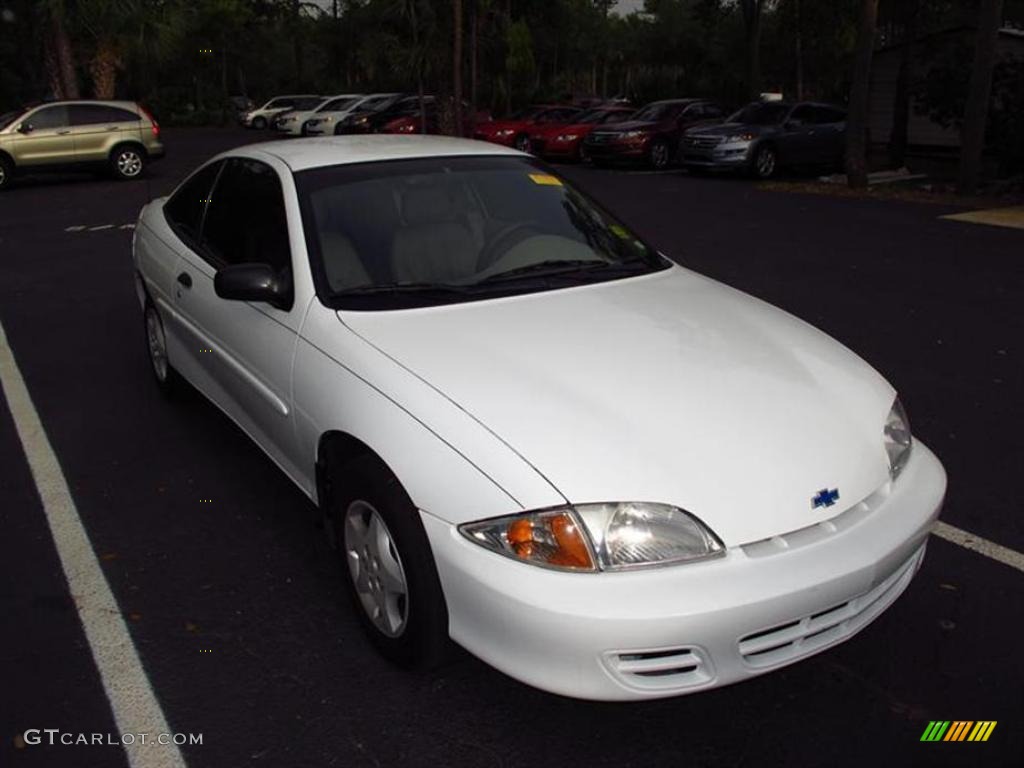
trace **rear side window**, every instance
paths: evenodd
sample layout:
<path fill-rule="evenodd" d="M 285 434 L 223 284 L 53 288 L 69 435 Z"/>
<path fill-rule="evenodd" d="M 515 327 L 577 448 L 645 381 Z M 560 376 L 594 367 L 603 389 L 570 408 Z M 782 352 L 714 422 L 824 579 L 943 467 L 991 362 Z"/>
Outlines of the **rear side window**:
<path fill-rule="evenodd" d="M 48 129 L 66 127 L 69 125 L 68 118 L 68 110 L 66 106 L 50 106 L 38 110 L 30 115 L 25 122 L 32 126 L 33 130 Z"/>
<path fill-rule="evenodd" d="M 164 215 L 168 222 L 179 236 L 194 247 L 198 244 L 203 217 L 213 184 L 223 163 L 215 162 L 205 167 L 193 175 L 168 201 L 164 206 Z"/>
<path fill-rule="evenodd" d="M 102 105 L 79 105 L 69 105 L 70 119 L 71 125 L 78 126 L 83 125 L 106 124 L 129 122 L 139 122 L 141 118 L 138 114 L 124 109 Z"/>
<path fill-rule="evenodd" d="M 277 173 L 265 163 L 245 158 L 230 158 L 219 178 L 207 208 L 203 229 L 202 242 L 210 257 L 219 265 L 249 263 L 267 264 L 278 272 L 290 267 L 290 254 L 287 221 L 281 185 Z"/>

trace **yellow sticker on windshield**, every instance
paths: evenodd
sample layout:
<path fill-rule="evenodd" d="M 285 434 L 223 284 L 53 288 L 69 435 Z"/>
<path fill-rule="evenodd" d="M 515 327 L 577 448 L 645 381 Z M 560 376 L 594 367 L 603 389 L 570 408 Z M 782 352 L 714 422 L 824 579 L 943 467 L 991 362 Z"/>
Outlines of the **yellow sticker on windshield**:
<path fill-rule="evenodd" d="M 549 186 L 563 186 L 562 182 L 555 176 L 548 174 L 529 174 L 529 176 L 535 184 Z"/>

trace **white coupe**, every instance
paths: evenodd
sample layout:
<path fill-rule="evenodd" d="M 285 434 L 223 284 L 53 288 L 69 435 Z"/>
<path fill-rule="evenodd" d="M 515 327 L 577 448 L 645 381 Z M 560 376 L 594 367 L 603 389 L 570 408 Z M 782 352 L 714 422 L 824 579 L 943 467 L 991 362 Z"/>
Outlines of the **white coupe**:
<path fill-rule="evenodd" d="M 223 153 L 195 171 L 171 196 L 146 205 L 134 233 L 133 253 L 151 363 L 158 385 L 169 394 L 185 379 L 233 419 L 325 513 L 360 620 L 377 648 L 391 660 L 422 669 L 439 663 L 451 638 L 491 665 L 532 686 L 575 697 L 610 700 L 674 696 L 733 683 L 789 664 L 852 637 L 894 602 L 917 572 L 944 495 L 946 474 L 933 454 L 912 436 L 892 386 L 838 342 L 780 310 L 673 263 L 534 158 L 491 144 L 437 137 L 357 136 L 259 144 Z"/>

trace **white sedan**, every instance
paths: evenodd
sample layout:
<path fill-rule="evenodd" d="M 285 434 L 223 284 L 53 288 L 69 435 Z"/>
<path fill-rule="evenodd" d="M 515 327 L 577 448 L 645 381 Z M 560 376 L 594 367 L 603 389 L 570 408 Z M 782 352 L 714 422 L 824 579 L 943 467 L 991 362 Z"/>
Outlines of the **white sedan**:
<path fill-rule="evenodd" d="M 318 105 L 302 110 L 298 109 L 285 113 L 275 120 L 275 127 L 279 132 L 295 136 L 304 136 L 309 135 L 309 122 L 313 120 L 320 120 L 334 114 L 341 113 L 348 114 L 362 99 L 362 94 L 340 94 L 333 96 L 326 96 Z"/>
<path fill-rule="evenodd" d="M 542 689 L 582 698 L 613 700 L 673 696 L 729 684 L 790 664 L 853 636 L 893 603 L 918 570 L 947 484 L 941 464 L 912 434 L 893 388 L 860 358 L 826 335 L 780 310 L 668 261 L 603 209 L 527 155 L 491 144 L 436 137 L 358 136 L 260 144 L 229 151 L 196 170 L 171 196 L 146 205 L 135 230 L 133 254 L 152 367 L 159 386 L 169 394 L 185 379 L 231 417 L 325 513 L 357 613 L 378 650 L 404 665 L 429 668 L 443 658 L 450 638 L 510 676 Z"/>

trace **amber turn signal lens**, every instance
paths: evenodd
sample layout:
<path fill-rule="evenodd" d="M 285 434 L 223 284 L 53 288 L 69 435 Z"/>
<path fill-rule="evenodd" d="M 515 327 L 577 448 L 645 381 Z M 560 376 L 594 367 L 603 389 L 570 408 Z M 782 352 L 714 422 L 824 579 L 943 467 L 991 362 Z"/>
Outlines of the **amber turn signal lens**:
<path fill-rule="evenodd" d="M 509 524 L 505 534 L 509 545 L 518 557 L 525 559 L 539 560 L 555 566 L 571 568 L 593 569 L 594 565 L 589 548 L 579 527 L 573 517 L 566 512 L 537 520 L 518 519 Z"/>

